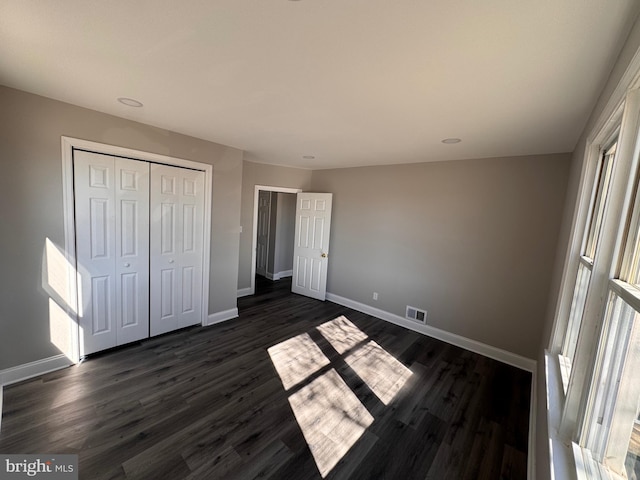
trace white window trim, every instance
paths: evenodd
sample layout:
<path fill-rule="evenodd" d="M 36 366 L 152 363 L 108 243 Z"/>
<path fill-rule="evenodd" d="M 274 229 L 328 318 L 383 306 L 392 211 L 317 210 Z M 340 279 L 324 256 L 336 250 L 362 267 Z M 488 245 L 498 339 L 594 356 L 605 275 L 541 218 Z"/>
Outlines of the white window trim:
<path fill-rule="evenodd" d="M 626 344 L 629 329 L 621 312 L 627 306 L 621 298 L 610 295 L 607 304 L 607 313 L 604 318 L 603 335 L 599 341 L 598 355 L 596 359 L 592 383 L 587 403 L 588 407 L 583 423 L 583 431 L 580 444 L 591 450 L 593 457 L 602 463 L 609 458 L 606 452 L 611 429 L 614 424 L 614 410 L 606 407 L 615 404 L 619 391 L 619 383 L 621 368 L 624 362 L 624 355 L 621 348 Z M 614 458 L 611 463 L 615 464 Z"/>
<path fill-rule="evenodd" d="M 598 220 L 602 221 L 603 217 L 599 219 L 596 214 L 596 222 L 593 233 L 591 230 L 594 219 L 594 213 L 597 214 L 599 210 L 598 207 L 602 205 L 602 213 L 604 214 L 610 186 L 606 181 L 606 167 L 611 167 L 613 172 L 615 168 L 615 155 L 617 148 L 617 144 L 619 133 L 619 128 L 617 128 L 609 134 L 609 138 L 603 142 L 599 147 L 599 153 L 595 168 L 595 175 L 591 186 L 592 193 L 588 210 L 588 216 L 585 223 L 585 228 L 582 247 L 582 256 L 588 259 L 593 263 L 593 259 L 586 250 L 592 250 L 597 253 L 598 241 L 601 233 L 602 225 L 597 223 Z M 614 157 L 609 165 L 606 160 L 611 153 Z M 607 193 L 604 193 L 600 187 L 607 187 Z M 590 239 L 594 241 L 596 245 L 589 245 Z M 595 202 L 600 194 L 600 204 Z"/>
<path fill-rule="evenodd" d="M 585 158 L 582 166 L 579 184 L 578 197 L 572 219 L 572 225 L 567 252 L 565 258 L 559 296 L 554 317 L 553 334 L 548 348 L 553 353 L 557 354 L 561 352 L 567 323 L 572 304 L 572 298 L 577 276 L 578 265 L 583 256 L 584 234 L 589 217 L 593 194 L 593 185 L 601 152 L 601 145 L 617 131 L 621 122 L 624 106 L 624 95 L 611 106 L 611 112 L 599 126 L 597 135 L 590 136 L 586 143 Z M 591 271 L 593 266 L 593 261 L 585 259 Z"/>
<path fill-rule="evenodd" d="M 571 380 L 565 406 L 561 431 L 571 428 L 574 433 L 578 432 L 578 438 L 583 438 L 584 424 L 578 426 L 578 418 L 584 418 L 587 408 L 588 400 L 586 392 L 595 363 L 605 310 L 608 299 L 610 280 L 615 274 L 618 267 L 616 259 L 620 258 L 620 253 L 624 245 L 624 237 L 626 229 L 626 214 L 633 198 L 635 183 L 629 180 L 634 178 L 638 168 L 638 161 L 636 148 L 640 126 L 640 91 L 636 88 L 627 94 L 616 156 L 617 165 L 612 180 L 610 201 L 606 209 L 599 254 L 594 263 L 592 274 L 592 285 L 588 294 L 585 309 L 586 328 L 580 339 L 574 362 L 578 376 L 575 389 L 571 391 Z"/>
<path fill-rule="evenodd" d="M 587 406 L 585 391 L 589 383 L 597 351 L 597 345 L 601 329 L 609 282 L 617 266 L 613 265 L 614 259 L 618 258 L 626 225 L 621 220 L 632 197 L 633 187 L 629 180 L 636 170 L 638 158 L 634 157 L 640 124 L 640 90 L 634 89 L 627 94 L 625 101 L 620 107 L 624 107 L 620 127 L 616 157 L 616 165 L 611 182 L 609 201 L 607 202 L 598 251 L 598 256 L 594 260 L 589 290 L 587 294 L 579 340 L 574 359 L 560 427 L 560 435 L 568 440 L 577 440 L 583 431 L 579 419 L 584 418 Z M 603 131 L 590 147 L 592 151 L 600 152 L 600 138 L 608 138 L 610 134 L 617 126 L 610 124 L 609 131 Z"/>
<path fill-rule="evenodd" d="M 619 296 L 635 310 L 640 311 L 640 290 L 624 281 L 616 279 L 611 279 L 609 288 L 613 291 Z"/>
<path fill-rule="evenodd" d="M 586 295 L 589 289 L 590 281 L 593 271 L 593 263 L 591 259 L 582 255 L 579 259 L 574 289 L 571 302 L 571 307 L 567 321 L 567 326 L 565 330 L 565 334 L 560 351 L 560 356 L 563 360 L 563 365 L 567 370 L 566 375 L 570 375 L 571 368 L 575 354 L 576 349 L 586 302 Z M 568 388 L 568 379 L 563 377 L 563 381 L 565 396 Z"/>
<path fill-rule="evenodd" d="M 627 480 L 627 479 L 609 470 L 594 458 L 589 450 L 581 447 L 573 441 L 572 446 L 573 459 L 575 463 L 577 480 Z"/>
<path fill-rule="evenodd" d="M 619 302 L 616 307 L 611 309 L 605 320 L 606 324 L 605 336 L 602 340 L 594 379 L 599 384 L 590 389 L 588 414 L 584 421 L 585 431 L 579 444 L 574 444 L 574 455 L 579 479 L 586 478 L 621 479 L 626 477 L 625 462 L 635 419 L 637 415 L 637 402 L 640 397 L 640 384 L 636 381 L 637 377 L 636 373 L 640 367 L 640 323 L 636 318 L 639 312 L 621 296 L 619 292 L 629 292 L 637 304 L 638 298 L 637 292 L 630 292 L 629 286 L 617 281 L 612 281 L 617 290 L 609 289 L 616 297 L 610 299 L 608 307 L 614 307 L 614 301 Z M 609 375 L 604 385 L 600 382 L 603 371 Z M 625 314 L 620 315 L 619 308 L 627 309 L 630 317 Z"/>

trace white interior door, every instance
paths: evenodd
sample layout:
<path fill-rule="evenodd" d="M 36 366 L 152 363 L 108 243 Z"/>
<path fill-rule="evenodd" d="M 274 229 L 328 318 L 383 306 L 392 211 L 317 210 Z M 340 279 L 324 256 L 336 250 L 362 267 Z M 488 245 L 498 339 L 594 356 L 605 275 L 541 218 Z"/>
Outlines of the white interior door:
<path fill-rule="evenodd" d="M 76 150 L 74 156 L 74 177 L 76 224 L 77 266 L 80 277 L 79 285 L 80 350 L 81 356 L 148 337 L 149 320 L 148 297 L 149 293 L 149 224 L 149 165 L 143 162 Z"/>
<path fill-rule="evenodd" d="M 150 254 L 151 261 L 150 278 L 150 334 L 153 336 L 191 325 L 202 323 L 202 271 L 203 249 L 204 195 L 204 172 L 157 164 L 152 164 L 150 196 L 151 203 Z"/>
<path fill-rule="evenodd" d="M 297 198 L 292 288 L 293 292 L 321 300 L 326 300 L 326 288 L 332 202 L 332 193 L 298 193 Z"/>
<path fill-rule="evenodd" d="M 271 199 L 271 192 L 259 190 L 258 209 L 257 239 L 256 254 L 256 273 L 265 277 L 267 273 L 267 268 L 269 245 L 270 221 Z"/>

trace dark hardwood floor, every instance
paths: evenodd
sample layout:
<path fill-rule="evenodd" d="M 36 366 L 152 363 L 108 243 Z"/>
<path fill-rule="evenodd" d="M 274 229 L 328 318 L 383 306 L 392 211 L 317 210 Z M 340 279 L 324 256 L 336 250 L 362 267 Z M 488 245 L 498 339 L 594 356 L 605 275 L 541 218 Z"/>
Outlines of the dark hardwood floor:
<path fill-rule="evenodd" d="M 327 479 L 525 479 L 527 475 L 527 448 L 531 374 L 337 305 L 290 294 L 290 281 L 259 281 L 257 295 L 239 299 L 240 318 L 207 328 L 194 327 L 88 358 L 84 363 L 5 388 L 0 453 L 37 453 L 78 454 L 80 479 L 321 479 L 321 471 Z"/>

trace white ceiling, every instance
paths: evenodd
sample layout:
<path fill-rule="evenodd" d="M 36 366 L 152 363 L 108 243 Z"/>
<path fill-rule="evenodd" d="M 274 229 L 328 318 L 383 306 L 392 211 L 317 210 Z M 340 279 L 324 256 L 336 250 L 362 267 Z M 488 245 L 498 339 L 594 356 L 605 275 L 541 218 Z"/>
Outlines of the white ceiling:
<path fill-rule="evenodd" d="M 247 159 L 276 164 L 320 168 L 564 152 L 572 150 L 640 7 L 638 0 L 121 0 L 0 0 L 0 84 L 242 149 Z M 115 98 L 132 97 L 144 103 L 144 108 L 124 107 Z M 464 142 L 445 146 L 441 139 L 460 136 Z"/>

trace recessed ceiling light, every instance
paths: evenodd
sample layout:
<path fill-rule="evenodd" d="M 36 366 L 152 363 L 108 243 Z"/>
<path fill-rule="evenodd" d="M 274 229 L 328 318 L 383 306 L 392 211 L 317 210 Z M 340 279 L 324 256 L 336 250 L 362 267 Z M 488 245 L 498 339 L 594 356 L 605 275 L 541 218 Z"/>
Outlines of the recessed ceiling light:
<path fill-rule="evenodd" d="M 124 97 L 120 97 L 116 100 L 121 103 L 127 106 L 132 107 L 142 107 L 143 105 L 142 103 L 137 100 L 130 98 Z"/>
<path fill-rule="evenodd" d="M 315 156 L 311 155 L 304 155 L 302 158 L 304 159 L 311 160 L 315 159 Z"/>
<path fill-rule="evenodd" d="M 461 142 L 462 140 L 459 138 L 446 138 L 441 141 L 441 142 L 445 144 L 456 144 Z"/>

